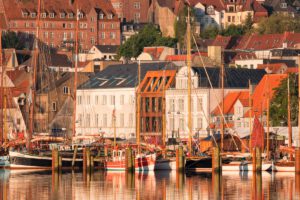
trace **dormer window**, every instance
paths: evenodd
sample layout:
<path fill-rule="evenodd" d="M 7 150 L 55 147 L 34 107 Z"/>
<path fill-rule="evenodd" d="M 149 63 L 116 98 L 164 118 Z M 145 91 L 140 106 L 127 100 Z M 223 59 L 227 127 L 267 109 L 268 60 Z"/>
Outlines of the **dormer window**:
<path fill-rule="evenodd" d="M 74 14 L 72 13 L 68 13 L 68 18 L 73 18 L 74 16 Z"/>
<path fill-rule="evenodd" d="M 42 14 L 41 12 L 41 17 L 44 18 L 46 18 L 47 15 L 44 11 Z"/>
<path fill-rule="evenodd" d="M 22 13 L 22 17 L 26 18 L 27 16 L 28 18 L 28 12 L 25 10 L 23 10 Z"/>
<path fill-rule="evenodd" d="M 206 11 L 208 15 L 214 15 L 214 8 L 211 4 L 211 6 L 208 6 Z"/>
<path fill-rule="evenodd" d="M 281 8 L 287 8 L 287 3 L 283 2 L 285 3 L 281 3 Z"/>
<path fill-rule="evenodd" d="M 112 19 L 113 17 L 112 13 L 111 15 L 110 13 L 107 17 L 108 19 Z"/>
<path fill-rule="evenodd" d="M 60 13 L 60 18 L 65 18 L 65 13 L 63 12 Z"/>
<path fill-rule="evenodd" d="M 99 15 L 99 19 L 103 19 L 104 18 L 104 14 L 102 13 L 100 14 Z"/>
<path fill-rule="evenodd" d="M 31 18 L 35 18 L 36 17 L 36 13 L 34 12 L 33 12 L 30 14 Z"/>
<path fill-rule="evenodd" d="M 50 14 L 49 12 L 49 17 L 52 18 L 54 18 L 54 14 L 55 15 L 52 11 Z"/>

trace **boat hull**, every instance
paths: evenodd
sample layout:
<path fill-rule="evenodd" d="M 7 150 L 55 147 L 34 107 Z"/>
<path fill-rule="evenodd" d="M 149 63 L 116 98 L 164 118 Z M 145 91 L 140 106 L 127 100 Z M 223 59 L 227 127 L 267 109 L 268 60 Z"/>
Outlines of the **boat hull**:
<path fill-rule="evenodd" d="M 39 156 L 29 155 L 17 152 L 10 151 L 10 164 L 9 168 L 14 169 L 51 169 L 52 167 L 52 157 L 44 156 Z M 70 158 L 62 158 L 62 168 L 71 168 L 72 166 L 72 159 Z M 76 159 L 75 163 L 75 167 L 82 167 L 82 159 Z"/>
<path fill-rule="evenodd" d="M 0 156 L 0 168 L 6 168 L 10 166 L 9 157 L 10 156 Z"/>
<path fill-rule="evenodd" d="M 246 163 L 234 162 L 232 163 L 226 164 L 222 164 L 222 171 L 252 171 L 253 169 L 253 164 L 251 163 Z M 272 169 L 272 164 L 270 163 L 263 163 L 262 166 L 262 171 L 268 171 Z"/>

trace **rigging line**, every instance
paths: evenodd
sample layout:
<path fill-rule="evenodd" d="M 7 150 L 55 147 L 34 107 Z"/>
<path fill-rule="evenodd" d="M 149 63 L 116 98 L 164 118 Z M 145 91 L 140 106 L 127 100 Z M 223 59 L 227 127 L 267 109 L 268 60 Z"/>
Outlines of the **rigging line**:
<path fill-rule="evenodd" d="M 209 76 L 205 65 L 201 54 L 200 53 L 198 46 L 196 42 L 196 40 L 194 36 L 194 34 L 192 34 L 193 39 L 195 43 L 198 53 L 199 53 L 202 64 L 207 77 L 211 88 L 213 89 L 213 87 Z M 218 106 L 218 107 L 221 112 L 220 112 L 223 119 L 225 123 L 225 127 L 229 127 L 226 119 L 225 118 L 224 114 L 220 105 L 219 103 Z M 215 93 L 214 93 L 216 98 L 218 101 L 219 102 L 220 102 L 219 99 Z M 234 143 L 237 149 L 238 149 L 238 147 L 235 141 L 234 142 Z M 238 137 L 243 145 L 244 145 L 242 140 Z M 246 149 L 248 149 L 249 151 L 249 149 L 245 144 Z M 234 137 L 230 134 L 232 138 Z"/>

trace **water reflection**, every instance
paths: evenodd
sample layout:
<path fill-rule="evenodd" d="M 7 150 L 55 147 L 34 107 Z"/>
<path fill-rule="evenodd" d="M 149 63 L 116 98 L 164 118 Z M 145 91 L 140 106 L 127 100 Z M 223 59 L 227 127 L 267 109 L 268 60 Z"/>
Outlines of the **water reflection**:
<path fill-rule="evenodd" d="M 29 172 L 0 170 L 0 200 L 13 199 L 76 199 L 80 200 L 87 199 L 113 199 L 117 200 L 122 199 L 135 199 L 139 200 L 162 199 L 162 200 L 169 199 L 213 199 L 217 200 L 228 199 L 290 199 L 300 199 L 300 175 L 295 176 L 294 173 L 278 173 L 272 174 L 264 172 L 260 174 L 229 172 L 224 172 L 220 174 L 215 173 L 211 174 L 204 173 L 200 174 L 185 174 L 173 172 L 143 173 L 138 173 L 106 172 L 96 171 L 92 173 L 83 173 L 67 172 L 63 173 L 39 172 Z"/>

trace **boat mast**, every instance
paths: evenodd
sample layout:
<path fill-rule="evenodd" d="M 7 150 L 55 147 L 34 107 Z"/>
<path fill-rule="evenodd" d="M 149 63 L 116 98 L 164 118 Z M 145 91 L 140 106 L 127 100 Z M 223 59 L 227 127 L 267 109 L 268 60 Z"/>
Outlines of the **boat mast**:
<path fill-rule="evenodd" d="M 2 97 L 1 105 L 2 103 L 1 108 L 1 125 L 2 129 L 1 127 L 0 140 L 0 145 L 1 145 L 3 141 L 4 131 L 4 125 L 5 127 L 4 123 L 5 123 L 4 117 L 4 113 L 3 109 L 4 107 L 4 103 L 3 99 L 5 98 L 4 95 L 4 68 L 2 60 L 2 29 L 0 32 L 0 57 L 1 73 L 1 99 Z"/>
<path fill-rule="evenodd" d="M 298 55 L 298 135 L 299 133 L 298 138 L 298 147 L 300 147 L 300 127 L 299 129 L 300 125 L 300 55 Z"/>
<path fill-rule="evenodd" d="M 115 111 L 116 111 L 114 106 L 113 114 L 112 119 L 113 117 L 113 125 L 114 139 L 113 146 L 114 144 L 114 150 L 116 147 L 116 115 Z"/>
<path fill-rule="evenodd" d="M 269 86 L 269 80 L 267 75 L 267 151 L 266 149 L 267 155 L 267 159 L 268 161 L 270 156 L 269 153 L 270 149 L 269 138 L 270 133 L 269 130 L 269 125 L 270 109 L 270 101 Z"/>
<path fill-rule="evenodd" d="M 41 0 L 38 0 L 38 6 L 36 24 L 36 35 L 34 45 L 34 59 L 33 72 L 32 93 L 31 98 L 32 101 L 30 107 L 30 118 L 29 131 L 27 141 L 27 147 L 29 151 L 30 149 L 30 143 L 34 130 L 33 131 L 34 123 L 33 125 L 34 111 L 35 100 L 36 90 L 36 82 L 37 68 L 37 64 L 39 52 L 39 37 L 40 19 L 40 14 L 41 4 Z"/>
<path fill-rule="evenodd" d="M 79 16 L 78 1 L 76 1 L 76 22 L 75 39 L 75 66 L 74 83 L 74 88 L 73 111 L 73 122 L 72 127 L 73 125 L 72 132 L 72 137 L 75 137 L 76 135 L 76 115 L 77 97 L 77 88 L 78 70 L 78 51 L 79 47 L 78 42 L 78 34 L 79 20 Z"/>
<path fill-rule="evenodd" d="M 224 143 L 224 116 L 225 118 L 224 111 L 224 69 L 223 54 L 221 49 L 221 55 L 222 53 L 221 60 L 221 96 L 222 100 L 221 107 L 222 111 L 221 112 L 221 151 L 223 151 Z"/>
<path fill-rule="evenodd" d="M 189 133 L 188 148 L 190 155 L 192 154 L 192 124 L 191 105 L 191 34 L 190 15 L 190 8 L 188 5 L 188 9 L 187 26 L 187 61 L 188 79 L 188 129 Z"/>
<path fill-rule="evenodd" d="M 287 111 L 288 109 L 288 146 L 291 147 L 292 147 L 292 132 L 291 119 L 291 115 L 290 100 L 290 80 L 289 75 L 288 73 L 287 83 L 288 97 L 287 101 L 288 99 Z M 293 158 L 293 154 L 291 152 L 290 156 L 290 160 L 294 159 Z"/>
<path fill-rule="evenodd" d="M 249 134 L 250 136 L 249 149 L 251 151 L 252 146 L 251 148 L 252 134 L 252 92 L 251 85 L 251 81 L 249 78 L 249 109 L 250 107 L 249 111 L 250 109 L 249 116 Z"/>
<path fill-rule="evenodd" d="M 140 88 L 141 75 L 140 77 L 141 73 L 141 69 L 140 60 L 138 63 L 138 81 L 137 98 L 137 116 L 136 120 L 137 118 L 136 127 L 136 138 L 138 154 L 142 153 L 140 151 L 140 106 L 141 108 L 140 103 L 140 91 L 138 90 L 140 90 L 139 86 Z"/>

